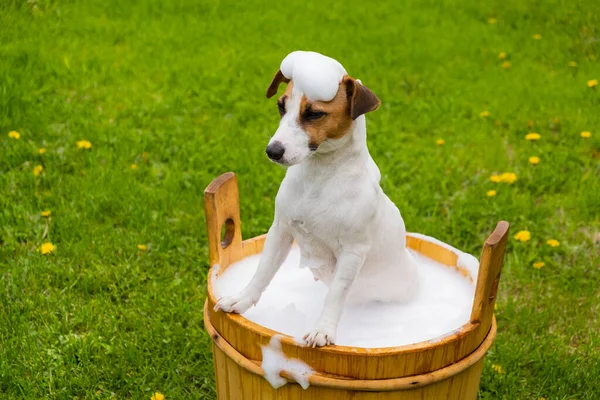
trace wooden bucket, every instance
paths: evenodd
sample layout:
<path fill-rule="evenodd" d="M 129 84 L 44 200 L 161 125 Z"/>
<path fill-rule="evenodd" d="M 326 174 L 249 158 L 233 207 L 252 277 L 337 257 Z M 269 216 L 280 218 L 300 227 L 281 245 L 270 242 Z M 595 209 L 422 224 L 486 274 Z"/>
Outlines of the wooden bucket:
<path fill-rule="evenodd" d="M 211 285 L 212 267 L 208 281 L 208 294 L 204 310 L 204 324 L 213 341 L 214 364 L 218 399 L 247 400 L 284 399 L 288 400 L 321 399 L 373 400 L 392 399 L 476 399 L 485 355 L 495 338 L 496 324 L 493 312 L 509 229 L 508 222 L 499 222 L 495 230 L 485 242 L 481 257 L 474 302 L 470 320 L 458 330 L 439 340 L 387 348 L 359 348 L 334 345 L 316 349 L 299 346 L 291 337 L 280 334 L 282 349 L 286 357 L 301 359 L 316 372 L 309 377 L 310 386 L 305 390 L 293 381 L 276 390 L 263 378 L 261 346 L 267 345 L 272 337 L 278 333 L 250 321 L 239 315 L 212 311 L 216 301 Z M 219 264 L 219 273 L 235 262 L 262 251 L 265 235 L 242 241 L 241 234 L 237 177 L 231 171 L 215 179 L 205 190 L 205 202 L 211 267 Z M 413 237 L 407 237 L 407 246 L 451 268 L 460 269 L 456 254 L 438 245 Z M 285 378 L 291 378 L 285 371 L 280 374 Z M 226 234 L 220 237 L 224 226 Z"/>

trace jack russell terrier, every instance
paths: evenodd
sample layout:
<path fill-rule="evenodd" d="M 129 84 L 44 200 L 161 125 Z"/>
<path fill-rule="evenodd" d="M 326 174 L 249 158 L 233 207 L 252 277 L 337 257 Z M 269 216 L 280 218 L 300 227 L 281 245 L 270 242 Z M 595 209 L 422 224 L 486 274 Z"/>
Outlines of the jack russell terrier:
<path fill-rule="evenodd" d="M 349 76 L 342 65 L 334 59 L 313 52 L 295 51 L 285 58 L 267 90 L 268 99 L 276 94 L 280 83 L 287 83 L 287 88 L 277 103 L 281 119 L 278 128 L 265 150 L 271 160 L 288 168 L 276 197 L 274 221 L 268 233 L 257 271 L 247 286 L 238 294 L 220 299 L 214 309 L 242 314 L 257 302 L 286 258 L 295 239 L 301 251 L 301 266 L 310 268 L 315 278 L 326 283 L 328 288 L 322 311 L 313 330 L 303 337 L 308 346 L 317 347 L 335 343 L 337 327 L 347 299 L 389 302 L 405 302 L 414 297 L 417 287 L 417 263 L 407 249 L 405 225 L 398 209 L 380 188 L 380 173 L 367 148 L 365 114 L 378 108 L 380 102 L 376 95 L 359 81 Z"/>

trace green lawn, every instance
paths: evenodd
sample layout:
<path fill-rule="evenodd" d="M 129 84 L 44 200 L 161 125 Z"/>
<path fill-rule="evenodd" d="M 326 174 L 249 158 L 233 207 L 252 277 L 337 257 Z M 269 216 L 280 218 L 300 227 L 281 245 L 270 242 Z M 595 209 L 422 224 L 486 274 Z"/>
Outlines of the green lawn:
<path fill-rule="evenodd" d="M 481 399 L 599 399 L 600 386 L 600 86 L 588 88 L 588 81 L 600 78 L 600 2 L 587 0 L 509 0 L 486 2 L 471 0 L 382 1 L 374 5 L 364 1 L 274 2 L 249 1 L 1 0 L 0 15 L 0 399 L 149 398 L 157 391 L 169 399 L 215 398 L 210 341 L 202 325 L 208 257 L 202 199 L 205 186 L 218 174 L 230 170 L 239 174 L 243 233 L 246 238 L 266 232 L 272 219 L 273 200 L 285 170 L 268 162 L 263 149 L 279 122 L 275 101 L 263 95 L 282 58 L 293 49 L 312 49 L 334 57 L 381 98 L 383 107 L 368 116 L 369 149 L 382 171 L 382 187 L 401 210 L 409 230 L 431 235 L 477 255 L 498 220 L 509 220 L 512 230 L 497 308 L 499 335 L 486 359 L 480 395 Z M 490 182 L 490 175 L 512 171 L 518 178 L 513 184 Z M 512 237 L 520 230 L 531 231 L 531 240 L 520 243 Z M 38 250 L 47 241 L 56 247 L 44 256 Z M 92 142 L 89 151 L 76 147 L 79 140 Z M 542 135 L 536 142 L 524 139 L 530 131 Z M 560 241 L 558 248 L 546 244 L 548 238 Z M 541 158 L 538 165 L 529 164 L 531 155 Z M 532 265 L 543 260 L 541 270 Z"/>

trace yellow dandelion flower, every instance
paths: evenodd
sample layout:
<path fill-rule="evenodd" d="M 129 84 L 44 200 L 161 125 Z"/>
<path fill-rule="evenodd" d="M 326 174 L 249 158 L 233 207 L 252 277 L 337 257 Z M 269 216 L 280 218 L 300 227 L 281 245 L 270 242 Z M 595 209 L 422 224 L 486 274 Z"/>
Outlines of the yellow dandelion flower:
<path fill-rule="evenodd" d="M 529 162 L 534 165 L 536 165 L 540 162 L 540 158 L 536 156 L 531 156 L 533 157 L 529 157 Z"/>
<path fill-rule="evenodd" d="M 55 246 L 51 243 L 50 242 L 46 242 L 41 245 L 40 249 L 39 249 L 42 255 L 50 254 L 51 253 L 55 250 Z"/>
<path fill-rule="evenodd" d="M 521 230 L 523 231 L 519 231 L 514 237 L 514 239 L 515 239 L 522 242 L 526 242 L 530 240 L 531 238 L 531 234 L 530 232 L 526 230 Z"/>
<path fill-rule="evenodd" d="M 539 261 L 533 263 L 533 267 L 536 269 L 540 269 L 544 267 L 545 266 L 545 262 Z"/>
<path fill-rule="evenodd" d="M 594 80 L 589 80 L 587 83 L 588 87 L 592 88 L 598 85 L 598 80 L 596 79 L 592 79 Z"/>
<path fill-rule="evenodd" d="M 46 153 L 47 149 L 45 148 L 39 148 L 38 151 L 40 155 L 42 155 Z"/>
<path fill-rule="evenodd" d="M 11 131 L 8 133 L 8 137 L 16 140 L 20 139 L 20 133 L 16 131 Z"/>
<path fill-rule="evenodd" d="M 496 174 L 494 174 L 490 176 L 490 180 L 493 182 L 498 183 L 502 181 L 501 176 Z"/>
<path fill-rule="evenodd" d="M 497 310 L 498 308 L 498 303 L 495 303 L 494 306 L 494 310 Z"/>
<path fill-rule="evenodd" d="M 42 217 L 46 217 L 46 218 L 51 216 L 51 211 L 49 210 L 45 210 L 40 213 Z"/>
<path fill-rule="evenodd" d="M 436 144 L 441 146 L 442 145 L 445 143 L 445 140 L 441 139 L 437 139 L 436 142 Z"/>
<path fill-rule="evenodd" d="M 553 239 L 548 239 L 546 243 L 550 246 L 553 247 L 558 247 L 560 244 L 561 243 L 557 240 Z"/>
<path fill-rule="evenodd" d="M 483 118 L 488 118 L 490 116 L 490 112 L 486 110 L 487 111 L 483 111 L 478 115 Z"/>
<path fill-rule="evenodd" d="M 151 400 L 165 400 L 165 398 L 164 394 L 157 392 L 151 396 Z"/>
<path fill-rule="evenodd" d="M 525 137 L 526 140 L 532 141 L 539 140 L 541 137 L 541 135 L 537 133 L 528 133 Z"/>
<path fill-rule="evenodd" d="M 507 172 L 504 173 L 500 175 L 501 182 L 509 183 L 510 184 L 514 183 L 517 179 L 517 177 L 515 173 Z"/>
<path fill-rule="evenodd" d="M 496 22 L 498 22 L 496 18 L 491 17 L 489 18 L 488 19 L 488 24 L 493 25 L 498 23 Z"/>
<path fill-rule="evenodd" d="M 591 132 L 587 131 L 584 131 L 580 133 L 580 136 L 583 138 L 590 138 L 591 136 Z"/>
<path fill-rule="evenodd" d="M 505 61 L 500 65 L 505 69 L 509 69 L 511 66 L 511 62 L 509 61 Z"/>
<path fill-rule="evenodd" d="M 498 56 L 499 59 L 501 60 L 505 59 L 507 55 L 506 52 L 500 52 Z"/>
<path fill-rule="evenodd" d="M 88 150 L 92 148 L 92 143 L 86 140 L 81 140 L 76 142 L 77 148 L 84 149 Z"/>
<path fill-rule="evenodd" d="M 577 63 L 573 61 L 570 61 L 568 64 L 568 66 L 573 68 L 576 67 L 577 67 Z"/>
<path fill-rule="evenodd" d="M 38 165 L 34 167 L 33 172 L 34 176 L 39 176 L 42 172 L 44 168 L 40 165 Z"/>
<path fill-rule="evenodd" d="M 131 164 L 131 169 L 133 170 L 137 170 L 138 166 L 135 164 Z"/>
<path fill-rule="evenodd" d="M 538 33 L 535 34 L 532 36 L 534 40 L 539 40 L 543 37 L 542 36 L 541 34 L 536 34 Z"/>
<path fill-rule="evenodd" d="M 492 369 L 499 374 L 504 374 L 504 370 L 503 370 L 502 366 L 496 364 L 492 364 Z"/>
<path fill-rule="evenodd" d="M 137 247 L 138 249 L 142 251 L 146 251 L 147 249 L 147 245 L 142 244 L 138 244 Z"/>
<path fill-rule="evenodd" d="M 497 191 L 495 190 L 490 190 L 485 194 L 489 197 L 492 197 L 496 195 L 497 193 Z"/>

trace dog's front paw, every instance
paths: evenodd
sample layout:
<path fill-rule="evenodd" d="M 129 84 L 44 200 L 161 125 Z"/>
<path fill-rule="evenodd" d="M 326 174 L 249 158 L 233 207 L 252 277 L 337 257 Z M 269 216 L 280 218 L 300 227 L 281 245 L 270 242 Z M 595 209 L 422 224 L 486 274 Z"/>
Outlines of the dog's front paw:
<path fill-rule="evenodd" d="M 235 313 L 242 314 L 255 304 L 258 300 L 258 299 L 248 295 L 241 293 L 231 296 L 227 296 L 220 298 L 214 307 L 214 311 L 218 311 L 221 310 L 225 312 Z"/>
<path fill-rule="evenodd" d="M 336 343 L 335 342 L 335 334 L 333 331 L 326 329 L 314 329 L 314 330 L 305 335 L 304 339 L 308 347 L 320 347 Z"/>

